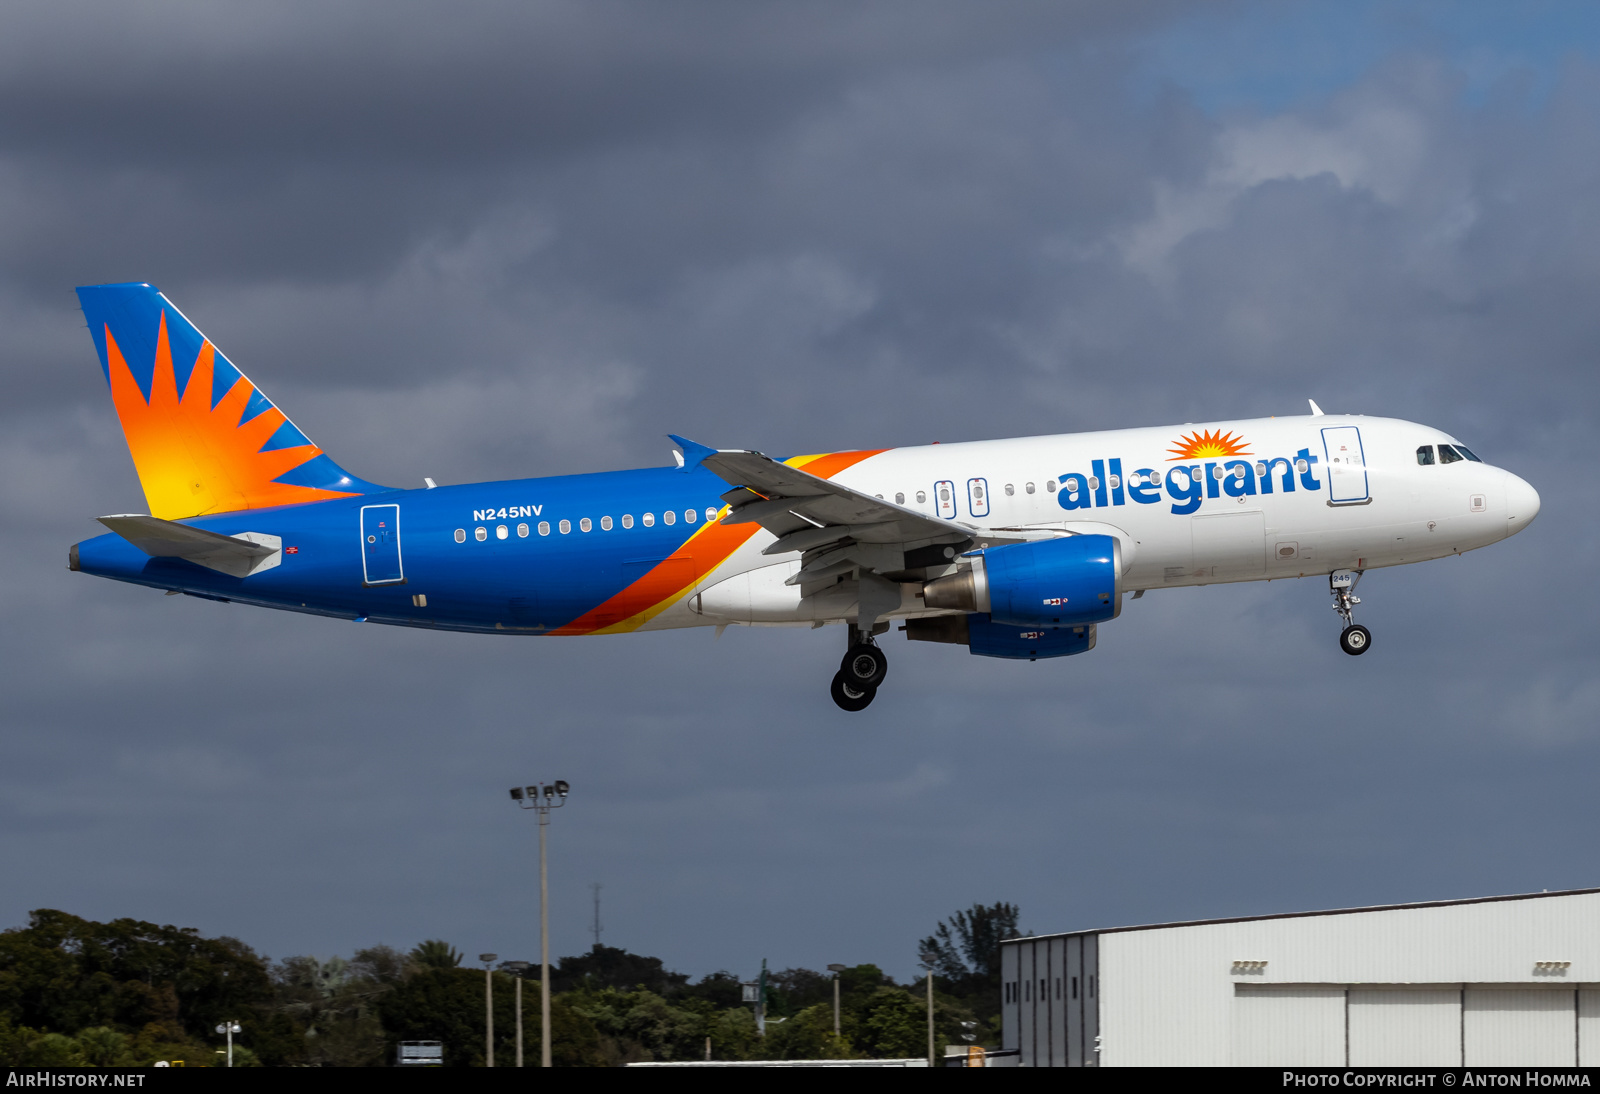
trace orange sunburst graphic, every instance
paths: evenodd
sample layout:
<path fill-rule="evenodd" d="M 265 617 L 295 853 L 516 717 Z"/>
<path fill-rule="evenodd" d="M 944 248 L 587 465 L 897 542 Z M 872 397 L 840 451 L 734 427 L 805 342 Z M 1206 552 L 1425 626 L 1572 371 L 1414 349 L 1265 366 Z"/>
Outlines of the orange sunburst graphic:
<path fill-rule="evenodd" d="M 178 396 L 164 310 L 161 315 L 150 394 L 146 400 L 108 326 L 106 344 L 111 392 L 152 516 L 171 519 L 352 496 L 348 493 L 279 483 L 274 480 L 321 454 L 321 448 L 308 444 L 268 451 L 260 451 L 287 418 L 274 406 L 246 422 L 239 420 L 256 389 L 242 375 L 213 409 L 212 404 L 215 349 L 208 340 L 202 344 L 181 400 Z"/>
<path fill-rule="evenodd" d="M 1169 461 L 1197 458 L 1225 457 L 1249 454 L 1244 439 L 1233 435 L 1230 431 L 1225 433 L 1207 430 L 1203 432 L 1193 432 L 1186 437 L 1181 437 L 1177 445 L 1169 449 Z"/>

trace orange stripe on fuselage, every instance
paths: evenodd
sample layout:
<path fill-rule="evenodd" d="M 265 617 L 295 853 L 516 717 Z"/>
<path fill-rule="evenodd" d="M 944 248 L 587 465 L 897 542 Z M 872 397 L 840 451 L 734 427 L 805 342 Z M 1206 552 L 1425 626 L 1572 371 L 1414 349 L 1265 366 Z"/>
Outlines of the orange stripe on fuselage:
<path fill-rule="evenodd" d="M 635 630 L 683 598 L 760 530 L 760 524 L 723 525 L 719 519 L 703 526 L 677 549 L 674 554 L 608 600 L 568 624 L 547 633 L 555 635 L 622 633 Z M 886 449 L 797 456 L 784 463 L 827 479 Z"/>

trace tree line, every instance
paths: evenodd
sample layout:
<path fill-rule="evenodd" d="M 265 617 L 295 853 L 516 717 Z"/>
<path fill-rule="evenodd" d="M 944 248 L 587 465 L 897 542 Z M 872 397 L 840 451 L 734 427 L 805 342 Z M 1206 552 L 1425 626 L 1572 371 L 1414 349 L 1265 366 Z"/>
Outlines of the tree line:
<path fill-rule="evenodd" d="M 485 1064 L 485 970 L 461 967 L 462 954 L 444 940 L 426 940 L 406 952 L 383 944 L 326 959 L 303 955 L 272 962 L 238 939 L 129 919 L 100 923 L 45 908 L 30 914 L 28 926 L 0 931 L 0 1064 L 12 1066 L 141 1066 L 164 1060 L 204 1067 L 222 1063 L 217 1024 L 237 1020 L 234 1066 L 386 1066 L 401 1040 L 441 1040 L 447 1067 Z M 927 1051 L 925 982 L 900 984 L 874 964 L 839 971 L 839 1033 L 834 1033 L 834 974 L 797 967 L 767 975 L 764 1037 L 737 975 L 719 970 L 693 981 L 656 958 L 598 944 L 586 953 L 562 958 L 552 967 L 552 1061 L 558 1066 L 613 1066 L 636 1061 L 705 1059 L 733 1060 L 919 1057 Z M 936 1043 L 999 1044 L 999 942 L 1018 935 L 1016 905 L 998 904 L 959 911 L 918 944 L 919 960 L 934 973 Z M 515 974 L 503 968 L 492 972 L 496 1064 L 515 1062 Z M 537 966 L 523 974 L 524 1057 L 532 1065 L 541 1056 Z"/>

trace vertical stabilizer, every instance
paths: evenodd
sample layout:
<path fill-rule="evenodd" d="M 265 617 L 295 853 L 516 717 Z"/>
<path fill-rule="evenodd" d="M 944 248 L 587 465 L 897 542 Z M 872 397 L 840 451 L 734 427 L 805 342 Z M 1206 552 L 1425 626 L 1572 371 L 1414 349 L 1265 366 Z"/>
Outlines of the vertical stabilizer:
<path fill-rule="evenodd" d="M 304 503 L 385 490 L 345 472 L 313 443 L 158 290 L 145 282 L 81 287 L 76 290 L 152 515 L 167 520 L 217 513 Z"/>

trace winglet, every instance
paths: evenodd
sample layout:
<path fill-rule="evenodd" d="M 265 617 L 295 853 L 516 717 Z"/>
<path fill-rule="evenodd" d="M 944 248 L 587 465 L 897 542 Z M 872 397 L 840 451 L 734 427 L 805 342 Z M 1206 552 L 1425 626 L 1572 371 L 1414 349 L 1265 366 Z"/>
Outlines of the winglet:
<path fill-rule="evenodd" d="M 691 471 L 708 457 L 715 454 L 717 450 L 676 435 L 668 435 L 670 439 L 682 448 L 682 463 L 680 469 L 686 473 Z"/>
<path fill-rule="evenodd" d="M 1324 416 L 1324 413 L 1314 400 L 1308 400 L 1313 417 Z"/>

